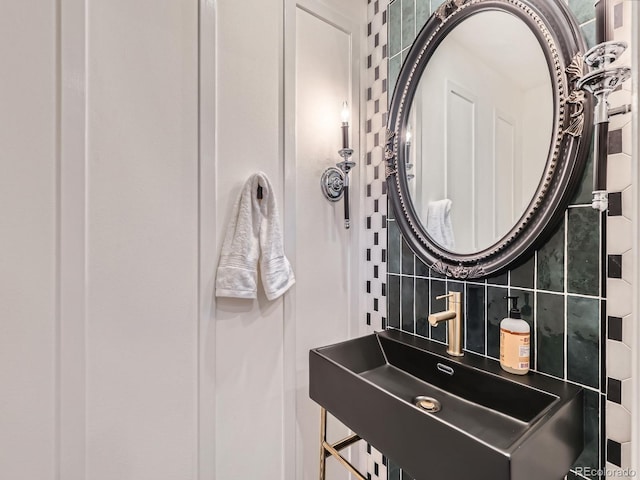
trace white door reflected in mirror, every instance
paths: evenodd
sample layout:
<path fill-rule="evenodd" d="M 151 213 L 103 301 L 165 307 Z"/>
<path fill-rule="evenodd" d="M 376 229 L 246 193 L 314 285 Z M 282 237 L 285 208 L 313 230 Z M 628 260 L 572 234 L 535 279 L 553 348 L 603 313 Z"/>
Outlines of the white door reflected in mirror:
<path fill-rule="evenodd" d="M 407 171 L 410 194 L 421 222 L 434 241 L 451 252 L 466 254 L 481 251 L 495 244 L 509 232 L 527 209 L 539 186 L 549 154 L 554 118 L 554 101 L 551 77 L 542 47 L 531 29 L 516 16 L 500 11 L 482 11 L 461 22 L 447 35 L 431 57 L 419 82 L 411 107 L 408 124 L 411 137 L 406 139 Z"/>

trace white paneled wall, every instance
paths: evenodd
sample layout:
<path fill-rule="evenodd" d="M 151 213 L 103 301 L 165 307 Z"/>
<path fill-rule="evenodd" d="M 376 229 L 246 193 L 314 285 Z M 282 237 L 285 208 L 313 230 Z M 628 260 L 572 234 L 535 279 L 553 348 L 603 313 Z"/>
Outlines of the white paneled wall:
<path fill-rule="evenodd" d="M 360 301 L 354 294 L 360 271 L 359 167 L 353 171 L 355 224 L 348 233 L 341 229 L 341 207 L 320 199 L 319 171 L 337 161 L 339 118 L 322 120 L 331 128 L 297 131 L 297 115 L 313 120 L 313 112 L 299 110 L 295 79 L 298 71 L 328 73 L 320 86 L 297 85 L 307 100 L 319 94 L 338 111 L 345 94 L 351 100 L 354 125 L 360 120 L 360 36 L 364 34 L 365 4 L 359 1 L 223 0 L 52 0 L 37 8 L 21 1 L 0 4 L 0 166 L 0 478 L 14 480 L 230 480 L 252 478 L 271 480 L 313 478 L 317 463 L 317 407 L 306 397 L 306 349 L 356 334 Z M 257 301 L 214 299 L 213 288 L 219 251 L 234 201 L 247 175 L 262 170 L 272 179 L 284 222 L 287 252 L 298 274 L 298 284 L 283 298 L 270 302 L 261 294 Z M 325 29 L 325 38 L 296 37 L 298 13 L 315 28 Z M 302 64 L 294 52 L 306 41 L 308 56 L 320 51 L 328 59 Z M 323 325 L 322 304 L 335 297 L 336 302 Z M 358 128 L 351 134 L 359 163 Z M 324 268 L 314 270 L 314 262 L 321 260 Z M 310 227 L 327 236 L 310 235 Z"/>
<path fill-rule="evenodd" d="M 230 218 L 231 208 L 246 177 L 255 171 L 262 170 L 271 178 L 278 200 L 282 203 L 282 59 L 282 29 L 283 7 L 281 2 L 257 0 L 244 2 L 225 1 L 218 3 L 216 114 L 217 122 L 217 139 L 216 162 L 217 167 L 216 204 L 217 232 L 223 232 Z M 215 349 L 216 459 L 215 478 L 224 479 L 261 478 L 282 479 L 283 464 L 281 451 L 283 404 L 283 299 L 268 303 L 261 290 L 258 302 L 225 298 L 217 301 L 214 316 L 216 324 L 215 342 L 206 347 Z M 217 233 L 218 246 L 223 237 Z"/>
<path fill-rule="evenodd" d="M 188 478 L 195 474 L 197 432 L 198 260 L 198 7 L 196 2 L 104 0 L 89 2 L 87 38 L 88 45 L 87 192 L 86 392 L 86 477 L 91 480 L 128 479 Z"/>
<path fill-rule="evenodd" d="M 295 193 L 295 208 L 291 213 L 295 230 L 292 241 L 294 259 L 298 274 L 298 281 L 285 322 L 295 333 L 290 345 L 295 345 L 295 430 L 296 470 L 288 478 L 299 480 L 314 480 L 318 477 L 319 423 L 320 408 L 309 397 L 309 378 L 308 353 L 311 348 L 334 343 L 358 333 L 359 320 L 357 286 L 362 284 L 358 238 L 359 230 L 363 225 L 360 206 L 362 170 L 358 167 L 352 171 L 350 188 L 352 229 L 344 229 L 344 212 L 342 202 L 332 205 L 319 193 L 319 179 L 323 171 L 338 161 L 337 149 L 341 147 L 340 112 L 344 99 L 351 105 L 352 126 L 358 124 L 359 24 L 327 7 L 320 8 L 318 2 L 298 1 L 289 25 L 288 60 L 295 63 L 295 69 L 285 86 L 287 99 L 296 111 L 288 118 L 295 121 L 295 141 L 285 160 L 292 181 L 288 184 Z M 327 461 L 327 478 L 338 480 L 350 478 L 349 473 L 333 459 Z M 328 431 L 331 442 L 345 436 L 349 432 L 329 415 Z M 350 145 L 355 151 L 354 158 L 361 166 L 359 131 L 351 127 Z"/>
<path fill-rule="evenodd" d="M 0 9 L 0 132 L 0 433 L 0 477 L 15 480 L 53 480 L 56 467 L 57 394 L 56 390 L 57 308 L 56 282 L 58 234 L 56 224 L 58 213 L 56 201 L 58 149 L 57 120 L 57 94 L 58 84 L 56 38 L 57 34 L 55 2 L 24 3 L 20 2 L 0 2 Z"/>

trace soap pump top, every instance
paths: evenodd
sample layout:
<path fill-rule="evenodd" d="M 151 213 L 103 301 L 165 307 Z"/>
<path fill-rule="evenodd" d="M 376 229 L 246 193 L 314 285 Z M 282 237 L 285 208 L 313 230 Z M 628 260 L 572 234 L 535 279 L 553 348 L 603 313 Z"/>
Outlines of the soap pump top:
<path fill-rule="evenodd" d="M 518 309 L 518 297 L 516 296 L 507 296 L 506 299 L 510 300 L 511 304 L 511 306 L 509 314 L 509 318 L 516 319 L 520 319 L 522 318 L 520 309 Z"/>

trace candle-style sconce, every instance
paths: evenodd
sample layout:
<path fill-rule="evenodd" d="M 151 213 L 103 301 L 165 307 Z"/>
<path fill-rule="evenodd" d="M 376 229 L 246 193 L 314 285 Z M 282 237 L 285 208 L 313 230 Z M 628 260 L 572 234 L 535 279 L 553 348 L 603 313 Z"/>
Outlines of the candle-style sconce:
<path fill-rule="evenodd" d="M 410 126 L 407 126 L 405 137 L 405 157 L 407 176 L 407 181 L 412 181 L 415 177 L 415 173 L 410 173 L 413 169 L 414 165 L 411 161 L 411 155 L 412 135 Z"/>
<path fill-rule="evenodd" d="M 617 87 L 630 78 L 632 70 L 627 66 L 611 66 L 627 47 L 625 42 L 608 41 L 600 43 L 589 50 L 585 55 L 584 60 L 586 64 L 594 69 L 579 80 L 577 86 L 593 95 L 596 99 L 594 122 L 594 166 L 592 207 L 602 212 L 608 210 L 608 194 L 606 190 L 606 182 L 608 147 L 608 132 L 609 120 L 611 115 L 627 113 L 630 109 L 610 109 L 608 97 Z"/>
<path fill-rule="evenodd" d="M 336 202 L 344 197 L 344 214 L 345 228 L 350 228 L 349 186 L 349 172 L 355 166 L 355 162 L 351 160 L 354 151 L 349 147 L 348 133 L 349 125 L 349 111 L 347 102 L 344 102 L 342 112 L 342 148 L 337 152 L 343 160 L 336 164 L 336 167 L 329 167 L 323 173 L 321 179 L 321 187 L 325 198 L 332 202 Z"/>

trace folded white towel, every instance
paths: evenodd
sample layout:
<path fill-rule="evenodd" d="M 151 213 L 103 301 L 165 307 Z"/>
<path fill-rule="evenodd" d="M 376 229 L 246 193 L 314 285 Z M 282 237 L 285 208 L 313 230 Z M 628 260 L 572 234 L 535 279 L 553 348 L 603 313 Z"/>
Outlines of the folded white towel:
<path fill-rule="evenodd" d="M 266 174 L 260 172 L 248 178 L 234 207 L 234 212 L 226 234 L 217 271 L 216 286 L 216 297 L 257 298 L 257 266 L 259 261 L 263 287 L 268 300 L 274 300 L 288 290 L 295 282 L 293 271 L 284 253 L 283 241 L 275 195 Z M 262 200 L 257 199 L 258 186 L 262 187 Z"/>
<path fill-rule="evenodd" d="M 448 198 L 443 200 L 433 201 L 428 203 L 426 228 L 429 235 L 436 243 L 449 250 L 455 247 L 454 235 L 450 213 L 452 202 Z"/>

